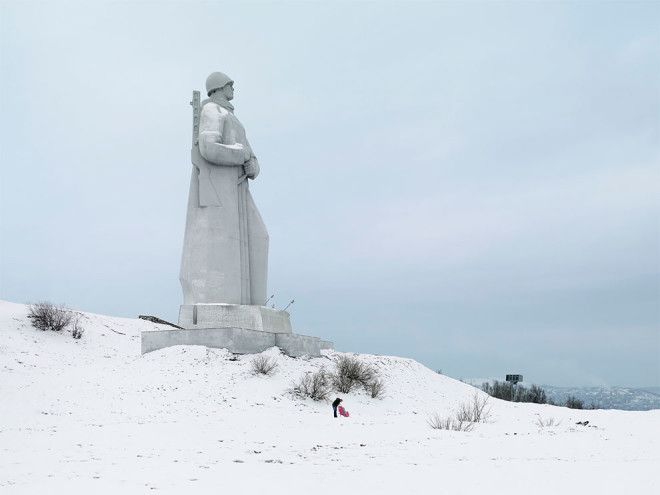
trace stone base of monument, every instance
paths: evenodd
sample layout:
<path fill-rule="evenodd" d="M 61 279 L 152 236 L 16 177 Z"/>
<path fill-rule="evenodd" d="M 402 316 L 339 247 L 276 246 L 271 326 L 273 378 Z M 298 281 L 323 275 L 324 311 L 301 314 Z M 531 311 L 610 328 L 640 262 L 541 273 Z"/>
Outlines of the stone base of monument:
<path fill-rule="evenodd" d="M 184 329 L 156 329 L 142 332 L 141 337 L 142 354 L 174 345 L 202 345 L 207 347 L 226 348 L 233 353 L 244 354 L 261 352 L 276 345 L 286 354 L 293 357 L 304 356 L 319 356 L 322 349 L 332 349 L 334 344 L 316 337 L 293 334 L 288 312 L 258 306 L 223 304 L 181 305 L 179 316 L 179 325 Z"/>

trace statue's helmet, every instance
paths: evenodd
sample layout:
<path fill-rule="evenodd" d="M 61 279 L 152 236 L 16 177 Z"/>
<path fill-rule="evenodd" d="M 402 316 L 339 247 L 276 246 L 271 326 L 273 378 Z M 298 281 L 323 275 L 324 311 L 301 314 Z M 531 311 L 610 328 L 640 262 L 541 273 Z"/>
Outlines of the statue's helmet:
<path fill-rule="evenodd" d="M 206 80 L 206 88 L 208 97 L 214 91 L 222 88 L 226 85 L 234 82 L 231 78 L 225 74 L 221 72 L 214 72 L 210 74 Z"/>

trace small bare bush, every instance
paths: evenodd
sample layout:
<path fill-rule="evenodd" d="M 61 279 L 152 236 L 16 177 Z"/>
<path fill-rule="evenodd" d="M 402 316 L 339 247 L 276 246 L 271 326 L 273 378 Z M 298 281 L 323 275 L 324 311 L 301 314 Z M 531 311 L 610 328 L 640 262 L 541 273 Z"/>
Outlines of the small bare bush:
<path fill-rule="evenodd" d="M 370 385 L 377 377 L 376 371 L 370 366 L 362 362 L 357 358 L 352 356 L 344 355 L 336 358 L 336 371 L 332 377 L 333 386 L 340 392 L 345 393 L 349 393 L 357 384 L 368 390 Z"/>
<path fill-rule="evenodd" d="M 470 431 L 474 428 L 474 423 L 462 421 L 454 417 L 443 417 L 436 413 L 428 418 L 427 422 L 431 428 L 440 430 L 459 431 Z"/>
<path fill-rule="evenodd" d="M 49 330 L 56 331 L 61 331 L 69 325 L 73 318 L 73 313 L 63 306 L 57 306 L 47 302 L 38 302 L 40 303 L 31 304 L 28 309 L 28 318 L 31 319 L 32 326 L 43 331 Z"/>
<path fill-rule="evenodd" d="M 72 338 L 78 340 L 82 338 L 84 331 L 84 329 L 80 323 L 80 319 L 78 314 L 76 316 L 72 318 L 72 328 L 71 330 L 72 334 Z"/>
<path fill-rule="evenodd" d="M 385 389 L 385 385 L 383 380 L 379 378 L 374 378 L 368 385 L 366 388 L 370 394 L 371 398 L 382 398 L 384 394 Z"/>
<path fill-rule="evenodd" d="M 295 394 L 302 397 L 308 397 L 316 401 L 328 399 L 327 398 L 331 391 L 331 378 L 325 370 L 326 369 L 322 368 L 314 373 L 309 372 L 300 377 L 298 381 L 293 383 L 292 389 Z"/>
<path fill-rule="evenodd" d="M 490 416 L 489 398 L 486 396 L 480 396 L 477 392 L 473 396 L 471 401 L 460 404 L 455 417 L 462 422 L 469 422 L 473 423 L 486 422 Z"/>
<path fill-rule="evenodd" d="M 487 421 L 490 415 L 489 399 L 487 396 L 482 397 L 476 392 L 471 400 L 460 404 L 456 412 L 451 416 L 443 417 L 436 413 L 430 416 L 427 422 L 431 428 L 455 431 L 471 431 L 477 423 Z"/>
<path fill-rule="evenodd" d="M 557 420 L 553 417 L 549 417 L 551 418 L 544 419 L 540 416 L 538 416 L 536 423 L 540 428 L 549 427 L 559 426 L 562 422 Z"/>
<path fill-rule="evenodd" d="M 262 355 L 254 357 L 251 361 L 251 366 L 253 374 L 258 375 L 260 374 L 268 376 L 274 374 L 278 366 L 278 362 L 273 358 L 268 356 Z"/>

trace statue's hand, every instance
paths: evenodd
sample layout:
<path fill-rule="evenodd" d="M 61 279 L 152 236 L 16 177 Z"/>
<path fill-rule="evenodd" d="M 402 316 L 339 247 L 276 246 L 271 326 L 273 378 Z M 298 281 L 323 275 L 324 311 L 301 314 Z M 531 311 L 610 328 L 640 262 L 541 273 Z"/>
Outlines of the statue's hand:
<path fill-rule="evenodd" d="M 244 164 L 244 168 L 246 176 L 251 179 L 255 179 L 258 175 L 260 170 L 259 165 L 257 160 L 253 157 L 248 161 Z"/>
<path fill-rule="evenodd" d="M 251 159 L 252 153 L 251 149 L 248 147 L 244 147 L 241 145 L 243 147 L 244 157 L 244 161 L 247 162 Z"/>

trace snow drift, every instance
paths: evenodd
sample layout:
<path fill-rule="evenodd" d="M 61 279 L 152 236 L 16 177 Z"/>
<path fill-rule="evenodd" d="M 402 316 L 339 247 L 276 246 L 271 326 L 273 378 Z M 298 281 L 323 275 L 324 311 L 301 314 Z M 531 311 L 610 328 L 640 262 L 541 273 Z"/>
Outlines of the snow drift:
<path fill-rule="evenodd" d="M 292 395 L 291 384 L 303 374 L 325 368 L 331 371 L 337 352 L 327 350 L 321 358 L 289 358 L 273 348 L 265 352 L 279 363 L 274 376 L 253 375 L 250 356 L 235 356 L 225 350 L 191 346 L 172 347 L 140 356 L 140 332 L 157 325 L 147 321 L 82 313 L 80 321 L 86 333 L 77 341 L 67 333 L 45 332 L 32 328 L 24 305 L 0 302 L 0 492 L 5 493 L 88 493 L 199 492 L 237 490 L 241 493 L 334 493 L 338 490 L 348 493 L 477 493 L 482 490 L 494 493 L 651 493 L 660 487 L 655 469 L 660 459 L 660 412 L 582 411 L 546 405 L 509 403 L 490 398 L 490 418 L 467 433 L 431 429 L 427 423 L 432 414 L 448 415 L 481 392 L 467 384 L 436 373 L 410 359 L 360 354 L 359 358 L 376 368 L 385 382 L 385 397 L 375 400 L 360 388 L 321 403 Z M 351 418 L 333 418 L 330 400 L 342 396 Z M 589 420 L 588 427 L 575 424 Z"/>

